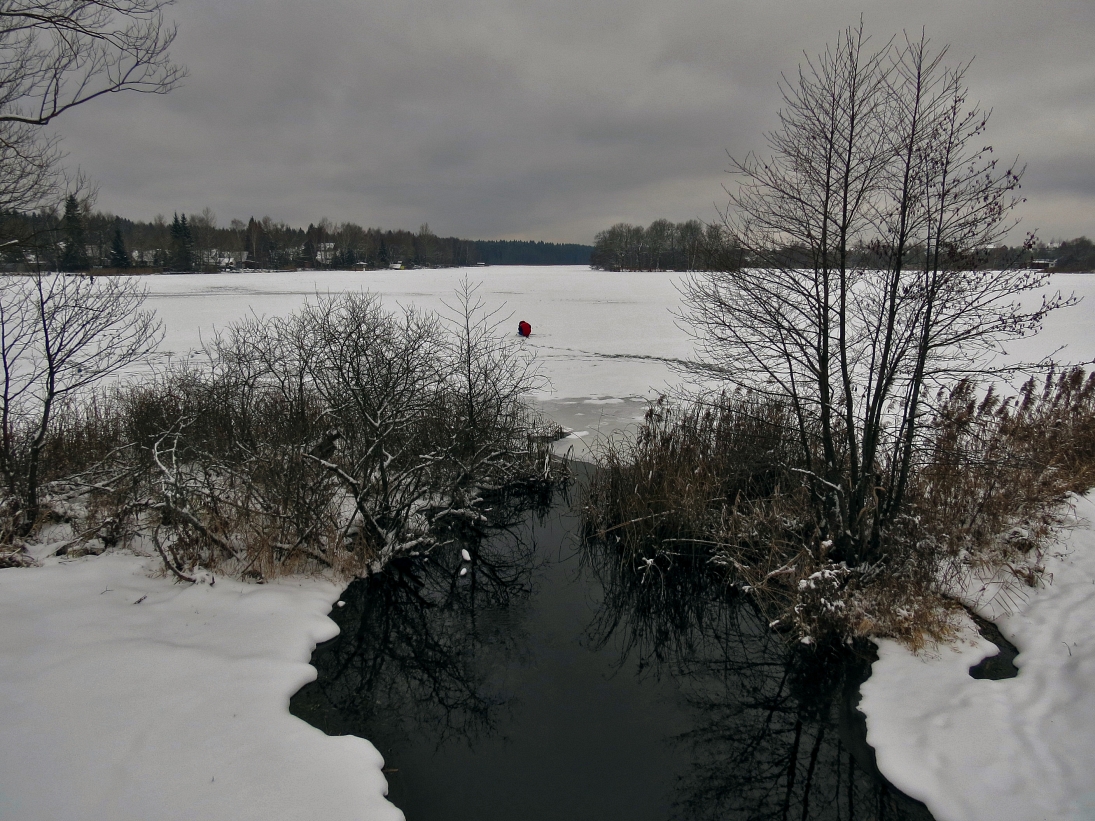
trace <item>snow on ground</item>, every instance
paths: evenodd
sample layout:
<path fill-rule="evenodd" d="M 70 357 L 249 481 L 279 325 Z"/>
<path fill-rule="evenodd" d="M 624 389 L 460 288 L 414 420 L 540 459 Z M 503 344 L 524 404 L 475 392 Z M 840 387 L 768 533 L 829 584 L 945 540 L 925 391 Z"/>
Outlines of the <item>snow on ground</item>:
<path fill-rule="evenodd" d="M 184 587 L 150 574 L 148 559 L 118 554 L 74 561 L 48 560 L 39 568 L 0 571 L 0 819 L 82 819 L 398 819 L 401 814 L 385 801 L 381 759 L 367 740 L 328 737 L 288 714 L 288 697 L 315 675 L 308 663 L 313 646 L 337 630 L 326 615 L 339 590 L 330 582 L 299 579 L 260 587 L 219 579 L 214 587 Z M 1068 535 L 1071 556 L 1053 563 L 1054 585 L 1034 592 L 1019 613 L 1001 621 L 1004 632 L 1020 647 L 1020 677 L 1003 682 L 973 681 L 967 671 L 991 649 L 981 642 L 921 660 L 885 642 L 862 701 L 881 769 L 897 786 L 927 802 L 941 821 L 1095 817 L 1095 645 L 1095 529 L 1086 524 Z M 489 268 L 450 271 L 146 276 L 152 306 L 166 322 L 165 350 L 183 357 L 213 331 L 246 314 L 284 315 L 317 295 L 368 288 L 390 303 L 442 309 L 464 274 L 477 283 L 487 304 L 533 324 L 533 337 L 525 343 L 537 353 L 552 384 L 537 399 L 555 420 L 583 435 L 578 444 L 631 426 L 642 416 L 645 400 L 677 381 L 670 362 L 689 356 L 691 344 L 674 323 L 679 275 L 593 272 L 585 268 Z M 1054 317 L 1041 341 L 1014 346 L 1010 354 L 1030 358 L 1068 344 L 1060 359 L 1095 360 L 1095 337 L 1090 332 L 1095 276 L 1060 276 L 1056 286 L 1088 297 L 1086 303 Z M 1082 500 L 1080 512 L 1095 521 L 1095 505 Z"/>
<path fill-rule="evenodd" d="M 990 601 L 982 614 L 992 619 L 1019 650 L 1017 678 L 998 681 L 972 679 L 968 669 L 997 650 L 970 626 L 965 644 L 917 657 L 890 641 L 880 642 L 879 659 L 862 690 L 861 708 L 867 717 L 869 743 L 876 748 L 879 768 L 898 788 L 925 802 L 939 821 L 1029 821 L 1037 819 L 1095 820 L 1095 657 L 1095 491 L 1076 502 L 1077 526 L 1065 534 L 1058 553 L 1046 563 L 1053 583 L 1032 591 L 1009 616 Z M 1087 363 L 1095 362 L 1095 337 L 1091 333 L 1095 304 L 1095 275 L 1055 275 L 1050 288 L 1082 298 L 1078 305 L 1050 316 L 1039 336 L 1007 345 L 1010 361 L 1033 361 L 1050 354 L 1062 362 Z"/>
<path fill-rule="evenodd" d="M 68 561 L 48 560 L 42 568 L 0 569 L 0 818 L 22 821 L 97 821 L 330 819 L 393 821 L 403 816 L 386 800 L 381 758 L 369 742 L 353 737 L 330 738 L 287 713 L 290 695 L 316 676 L 308 662 L 315 644 L 338 633 L 326 615 L 341 590 L 331 582 L 299 579 L 260 586 L 218 579 L 214 586 L 182 586 L 150 574 L 151 560 L 126 554 Z"/>
<path fill-rule="evenodd" d="M 917 657 L 891 641 L 883 641 L 869 680 L 863 685 L 861 708 L 867 714 L 868 741 L 876 750 L 879 767 L 898 788 L 925 802 L 939 821 L 1036 821 L 1090 821 L 1095 815 L 1095 617 L 1095 502 L 1090 496 L 1077 500 L 1078 526 L 1066 534 L 1058 555 L 1046 562 L 1053 584 L 1030 591 L 1028 598 L 1011 614 L 994 619 L 1005 636 L 1019 648 L 1017 677 L 1000 681 L 974 680 L 968 669 L 997 650 L 973 632 L 966 644 Z"/>

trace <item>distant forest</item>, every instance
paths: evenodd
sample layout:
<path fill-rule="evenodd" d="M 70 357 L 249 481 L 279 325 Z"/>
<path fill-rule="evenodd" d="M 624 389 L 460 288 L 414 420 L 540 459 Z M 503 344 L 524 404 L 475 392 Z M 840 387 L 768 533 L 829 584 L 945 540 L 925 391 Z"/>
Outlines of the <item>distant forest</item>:
<path fill-rule="evenodd" d="M 596 235 L 590 262 L 594 268 L 613 271 L 681 271 L 710 269 L 720 266 L 727 243 L 719 225 L 706 225 L 697 219 L 675 224 L 660 218 L 648 227 L 619 223 Z"/>
<path fill-rule="evenodd" d="M 1075 239 L 1048 245 L 1040 244 L 1034 248 L 1031 256 L 1038 260 L 1039 264 L 1046 264 L 1053 270 L 1065 272 L 1095 272 L 1095 244 L 1086 237 L 1080 237 Z"/>
<path fill-rule="evenodd" d="M 564 244 L 514 240 L 494 241 L 475 240 L 473 244 L 478 257 L 477 261 L 490 265 L 589 265 L 594 247 L 580 244 Z"/>
<path fill-rule="evenodd" d="M 0 235 L 4 240 L 2 263 L 5 270 L 59 270 L 128 269 L 154 271 L 206 271 L 252 269 L 274 270 L 317 269 L 370 269 L 471 266 L 476 265 L 588 265 L 593 246 L 526 241 L 488 241 L 436 236 L 426 224 L 416 232 L 363 227 L 351 222 L 335 224 L 326 219 L 302 229 L 265 217 L 244 222 L 236 219 L 222 227 L 208 208 L 200 214 L 174 214 L 170 220 L 158 214 L 151 222 L 135 221 L 91 209 L 70 196 L 62 212 L 45 212 L 29 215 L 13 213 L 0 214 Z"/>
<path fill-rule="evenodd" d="M 620 223 L 596 234 L 590 262 L 594 268 L 613 271 L 666 271 L 723 270 L 736 265 L 749 266 L 757 262 L 736 247 L 721 226 L 692 220 L 675 224 L 660 218 L 647 227 Z M 1085 237 L 1066 241 L 1036 244 L 1033 248 L 999 246 L 984 249 L 977 261 L 978 267 L 1028 266 L 1062 272 L 1095 272 L 1095 243 Z M 807 266 L 811 263 L 806 249 L 790 246 L 774 251 L 772 257 L 777 263 Z M 864 246 L 856 260 L 856 264 L 870 264 L 871 250 Z"/>
<path fill-rule="evenodd" d="M 718 270 L 756 262 L 736 248 L 720 225 L 691 220 L 675 224 L 662 218 L 645 227 L 621 222 L 597 234 L 593 245 L 511 240 L 476 240 L 436 236 L 425 223 L 417 232 L 363 227 L 351 222 L 335 224 L 326 219 L 302 229 L 266 217 L 220 225 L 209 208 L 199 214 L 174 214 L 170 221 L 161 215 L 146 223 L 91 209 L 70 196 L 63 211 L 46 211 L 34 214 L 0 213 L 0 266 L 6 271 L 124 269 L 147 271 L 177 271 L 418 268 L 487 265 L 587 265 L 608 271 L 665 271 Z M 1095 271 L 1095 243 L 1085 237 L 1039 245 L 1029 248 L 1002 246 L 985 250 L 982 265 L 997 266 L 1020 264 L 1062 272 Z M 789 247 L 778 251 L 782 261 L 809 265 L 806 250 Z"/>

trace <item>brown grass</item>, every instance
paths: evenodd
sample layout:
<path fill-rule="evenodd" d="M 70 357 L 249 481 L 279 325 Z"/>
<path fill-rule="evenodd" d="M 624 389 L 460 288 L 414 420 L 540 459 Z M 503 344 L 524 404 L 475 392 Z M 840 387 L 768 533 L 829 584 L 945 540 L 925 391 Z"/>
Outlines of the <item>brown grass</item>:
<path fill-rule="evenodd" d="M 260 578 L 324 568 L 349 576 L 368 574 L 402 552 L 428 549 L 456 528 L 476 527 L 505 512 L 499 498 L 552 485 L 559 474 L 550 454 L 551 428 L 522 398 L 532 383 L 527 364 L 474 313 L 466 325 L 475 336 L 459 336 L 460 327 L 421 313 L 389 314 L 369 295 L 346 295 L 319 302 L 284 320 L 245 322 L 217 340 L 202 363 L 171 368 L 157 378 L 84 396 L 58 409 L 46 449 L 48 499 L 43 510 L 72 510 L 73 527 L 102 547 L 145 539 L 160 553 L 169 572 L 191 581 L 207 570 Z"/>
<path fill-rule="evenodd" d="M 584 502 L 584 536 L 616 547 L 640 568 L 649 563 L 709 562 L 724 568 L 730 582 L 753 597 L 775 629 L 807 644 L 867 635 L 893 637 L 915 648 L 955 637 L 962 597 L 981 579 L 993 578 L 1003 607 L 1015 601 L 1024 587 L 1041 582 L 1042 558 L 1064 524 L 1069 494 L 1085 492 L 1095 485 L 1095 377 L 1076 369 L 1027 383 L 1015 397 L 1005 400 L 966 381 L 936 396 L 935 410 L 921 442 L 907 506 L 885 537 L 885 558 L 873 565 L 852 567 L 830 556 L 831 543 L 820 539 L 805 487 L 796 475 L 798 449 L 786 411 L 776 402 L 743 394 L 722 395 L 714 400 L 672 404 L 664 399 L 652 406 L 636 438 L 608 443 L 598 454 L 598 469 Z"/>

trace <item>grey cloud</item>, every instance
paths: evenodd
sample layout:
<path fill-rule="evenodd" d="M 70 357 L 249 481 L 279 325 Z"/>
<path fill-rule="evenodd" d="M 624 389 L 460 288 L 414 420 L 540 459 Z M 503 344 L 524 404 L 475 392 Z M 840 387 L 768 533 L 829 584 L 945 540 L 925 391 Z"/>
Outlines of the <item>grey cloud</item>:
<path fill-rule="evenodd" d="M 773 126 L 779 106 L 777 81 L 860 16 L 861 7 L 849 2 L 679 0 L 672 4 L 650 0 L 494 0 L 377 2 L 335 0 L 182 0 L 173 8 L 181 29 L 174 55 L 192 69 L 187 85 L 164 97 L 117 96 L 73 114 L 59 124 L 72 159 L 100 182 L 100 206 L 135 218 L 212 206 L 222 219 L 267 214 L 299 225 L 322 217 L 411 229 L 424 221 L 445 234 L 589 242 L 596 231 L 619 219 L 646 222 L 657 217 L 714 219 L 728 151 L 737 155 L 763 147 L 763 132 Z M 1004 157 L 1019 153 L 1028 165 L 1026 219 L 1059 236 L 1094 232 L 1090 139 L 1095 130 L 1095 65 L 1087 44 L 1095 40 L 1095 5 L 1088 0 L 1050 0 L 1037 6 L 1016 0 L 898 2 L 883 0 L 865 8 L 867 26 L 880 44 L 904 27 L 952 44 L 956 60 L 978 55 L 969 75 L 973 95 L 995 110 L 990 138 Z"/>

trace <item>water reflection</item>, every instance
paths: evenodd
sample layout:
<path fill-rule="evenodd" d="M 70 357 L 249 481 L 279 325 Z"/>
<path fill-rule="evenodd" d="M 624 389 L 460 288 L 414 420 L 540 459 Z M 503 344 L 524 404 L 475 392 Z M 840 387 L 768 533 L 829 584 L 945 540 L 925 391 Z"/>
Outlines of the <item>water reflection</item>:
<path fill-rule="evenodd" d="M 424 555 L 397 558 L 384 573 L 353 582 L 342 595 L 346 606 L 331 614 L 340 626 L 340 636 L 317 649 L 315 663 L 320 671 L 319 678 L 292 697 L 291 712 L 331 735 L 353 734 L 369 738 L 379 745 L 426 731 L 439 747 L 454 738 L 470 744 L 499 730 L 498 712 L 510 698 L 494 674 L 500 669 L 524 663 L 528 639 L 522 617 L 532 592 L 532 580 L 538 564 L 535 545 L 526 538 L 519 523 L 505 523 L 477 533 L 465 529 L 455 544 Z M 467 550 L 471 561 L 463 560 L 460 550 Z"/>
<path fill-rule="evenodd" d="M 822 657 L 790 652 L 745 600 L 734 596 L 699 557 L 670 566 L 635 567 L 601 544 L 577 544 L 578 520 L 563 497 L 549 511 L 529 512 L 520 522 L 423 557 L 409 558 L 345 591 L 346 607 L 332 614 L 344 632 L 314 654 L 320 678 L 292 698 L 291 711 L 330 734 L 352 733 L 371 739 L 387 758 L 392 799 L 412 821 L 565 818 L 676 819 L 931 819 L 924 807 L 895 791 L 878 775 L 855 702 L 869 663 L 866 647 Z M 462 561 L 460 547 L 467 549 L 473 561 Z"/>
<path fill-rule="evenodd" d="M 677 776 L 673 817 L 685 819 L 840 819 L 866 818 L 931 819 L 926 807 L 893 789 L 877 772 L 873 752 L 866 743 L 863 717 L 857 710 L 859 684 L 867 677 L 872 654 L 868 646 L 798 653 L 770 631 L 749 600 L 726 588 L 723 576 L 710 570 L 701 557 L 680 557 L 669 567 L 626 561 L 602 544 L 585 544 L 582 556 L 606 594 L 589 632 L 598 647 L 613 646 L 621 666 L 631 660 L 641 675 L 673 677 L 693 718 L 693 728 L 674 737 L 671 742 L 688 750 L 691 766 Z"/>

